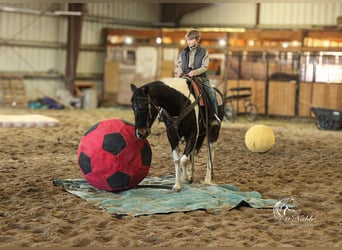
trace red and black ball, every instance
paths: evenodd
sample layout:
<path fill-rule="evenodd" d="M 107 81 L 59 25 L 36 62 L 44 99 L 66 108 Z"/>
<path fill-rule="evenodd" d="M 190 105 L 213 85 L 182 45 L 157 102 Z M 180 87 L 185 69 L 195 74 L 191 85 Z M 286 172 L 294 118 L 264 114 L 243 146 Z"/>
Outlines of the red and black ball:
<path fill-rule="evenodd" d="M 78 164 L 84 178 L 93 186 L 99 189 L 110 191 L 120 191 L 136 187 L 147 175 L 150 168 L 152 157 L 152 151 L 149 143 L 147 139 L 141 140 L 137 139 L 134 134 L 134 125 L 120 119 L 108 119 L 97 123 L 87 130 L 81 139 L 78 150 Z"/>

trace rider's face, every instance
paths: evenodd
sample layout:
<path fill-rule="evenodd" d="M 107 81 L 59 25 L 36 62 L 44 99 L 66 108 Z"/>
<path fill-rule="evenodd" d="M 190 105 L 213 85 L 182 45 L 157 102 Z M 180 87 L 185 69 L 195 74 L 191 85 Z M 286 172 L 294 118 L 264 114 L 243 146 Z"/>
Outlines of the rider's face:
<path fill-rule="evenodd" d="M 198 40 L 195 38 L 191 38 L 193 39 L 188 39 L 186 40 L 189 47 L 196 47 L 198 43 Z"/>

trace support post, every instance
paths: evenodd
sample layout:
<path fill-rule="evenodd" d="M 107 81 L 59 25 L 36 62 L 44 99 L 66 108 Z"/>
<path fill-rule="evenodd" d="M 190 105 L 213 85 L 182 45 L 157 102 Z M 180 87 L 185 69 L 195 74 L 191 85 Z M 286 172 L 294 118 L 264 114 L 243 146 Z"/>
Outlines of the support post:
<path fill-rule="evenodd" d="M 65 75 L 66 79 L 66 86 L 69 91 L 73 96 L 75 94 L 74 81 L 76 77 L 77 63 L 79 51 L 81 40 L 81 34 L 83 18 L 83 13 L 84 3 L 68 3 L 68 10 L 71 11 L 80 12 L 80 15 L 72 15 L 68 16 L 68 27 L 67 40 L 66 63 L 66 71 Z"/>

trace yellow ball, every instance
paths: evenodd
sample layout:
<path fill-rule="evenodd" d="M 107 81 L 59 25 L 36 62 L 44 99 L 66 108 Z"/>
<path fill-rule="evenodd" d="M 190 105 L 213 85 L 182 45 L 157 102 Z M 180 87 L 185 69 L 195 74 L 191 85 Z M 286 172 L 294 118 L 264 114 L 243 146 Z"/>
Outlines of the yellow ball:
<path fill-rule="evenodd" d="M 255 125 L 249 128 L 246 133 L 245 136 L 245 144 L 248 149 L 252 152 L 264 153 L 271 149 L 275 142 L 275 136 L 273 130 L 269 127 L 268 126 L 259 124 L 260 125 Z"/>

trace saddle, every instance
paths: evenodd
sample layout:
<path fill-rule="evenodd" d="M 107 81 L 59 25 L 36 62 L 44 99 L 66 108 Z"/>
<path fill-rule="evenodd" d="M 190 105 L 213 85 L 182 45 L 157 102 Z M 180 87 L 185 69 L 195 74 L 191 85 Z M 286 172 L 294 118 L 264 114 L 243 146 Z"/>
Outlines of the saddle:
<path fill-rule="evenodd" d="M 208 98 L 206 93 L 205 90 L 202 89 L 202 81 L 201 77 L 197 76 L 195 76 L 191 78 L 187 76 L 183 78 L 187 79 L 186 80 L 186 82 L 191 93 L 191 95 L 192 93 L 197 100 L 198 97 L 198 103 L 201 108 L 203 107 L 204 108 L 208 111 L 209 119 L 210 120 L 215 120 L 214 116 L 214 112 L 211 104 L 209 99 Z"/>
<path fill-rule="evenodd" d="M 199 102 L 200 106 L 206 106 L 204 105 L 208 102 L 204 100 L 205 96 L 205 95 L 202 94 L 202 89 L 201 91 L 202 85 L 201 87 L 202 82 L 201 78 L 199 76 L 195 76 L 191 78 L 186 76 L 187 77 L 183 77 L 186 79 L 186 82 L 191 93 L 195 98 L 199 98 Z"/>

